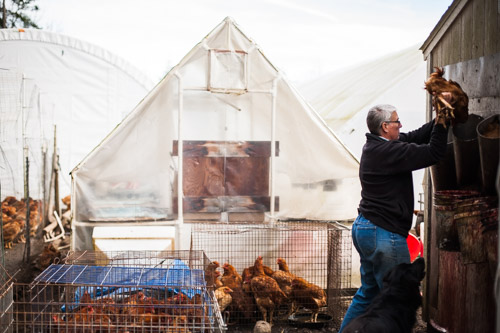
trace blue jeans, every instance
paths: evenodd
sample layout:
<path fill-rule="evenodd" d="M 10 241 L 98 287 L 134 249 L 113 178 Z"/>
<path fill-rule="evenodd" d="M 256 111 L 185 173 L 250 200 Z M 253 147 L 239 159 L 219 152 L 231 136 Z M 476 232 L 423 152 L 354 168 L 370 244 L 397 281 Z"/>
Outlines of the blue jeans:
<path fill-rule="evenodd" d="M 360 262 L 361 286 L 353 297 L 353 300 L 345 316 L 339 331 L 341 333 L 344 328 L 351 320 L 360 315 L 363 314 L 373 299 L 383 287 L 383 278 L 389 270 L 399 263 L 410 263 L 410 255 L 405 237 L 388 231 L 375 225 L 359 214 L 352 227 L 352 236 L 354 245 L 360 256 Z"/>

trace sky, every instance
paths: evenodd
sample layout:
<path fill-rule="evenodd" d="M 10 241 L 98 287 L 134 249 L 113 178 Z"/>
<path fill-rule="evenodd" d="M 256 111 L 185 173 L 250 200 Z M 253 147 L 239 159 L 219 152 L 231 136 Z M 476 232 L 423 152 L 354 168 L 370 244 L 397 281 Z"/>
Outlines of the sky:
<path fill-rule="evenodd" d="M 70 36 L 99 46 L 124 59 L 136 67 L 156 83 L 214 28 L 227 16 L 232 17 L 246 35 L 254 40 L 273 64 L 285 73 L 286 77 L 294 83 L 302 83 L 336 70 L 360 64 L 408 47 L 422 44 L 453 0 L 245 0 L 38 0 L 39 11 L 34 15 L 35 21 L 46 30 Z"/>

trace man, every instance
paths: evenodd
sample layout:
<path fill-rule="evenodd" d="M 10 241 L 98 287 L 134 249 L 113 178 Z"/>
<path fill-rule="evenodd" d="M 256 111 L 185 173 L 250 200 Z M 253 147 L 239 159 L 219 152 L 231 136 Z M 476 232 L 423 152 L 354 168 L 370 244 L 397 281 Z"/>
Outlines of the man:
<path fill-rule="evenodd" d="M 345 317 L 339 332 L 354 318 L 362 314 L 383 286 L 383 278 L 388 271 L 399 263 L 411 263 L 406 238 L 411 227 L 414 204 L 412 171 L 431 166 L 444 157 L 447 143 L 447 134 L 444 117 L 440 117 L 409 133 L 400 133 L 401 124 L 395 107 L 390 105 L 378 105 L 368 110 L 367 123 L 370 133 L 366 134 L 367 140 L 363 148 L 359 172 L 362 189 L 361 194 L 362 198 L 358 210 L 359 214 L 352 227 L 353 242 L 361 260 L 361 286 L 355 295 Z"/>

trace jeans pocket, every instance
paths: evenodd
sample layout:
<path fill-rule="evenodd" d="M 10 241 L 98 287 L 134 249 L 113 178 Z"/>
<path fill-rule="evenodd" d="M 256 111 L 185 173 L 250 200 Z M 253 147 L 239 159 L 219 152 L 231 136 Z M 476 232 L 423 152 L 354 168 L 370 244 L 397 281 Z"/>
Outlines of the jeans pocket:
<path fill-rule="evenodd" d="M 354 226 L 353 231 L 353 241 L 355 246 L 357 250 L 361 255 L 365 257 L 369 256 L 375 252 L 376 246 L 376 240 L 377 242 L 376 235 L 377 231 L 376 226 L 370 223 L 362 223 Z"/>

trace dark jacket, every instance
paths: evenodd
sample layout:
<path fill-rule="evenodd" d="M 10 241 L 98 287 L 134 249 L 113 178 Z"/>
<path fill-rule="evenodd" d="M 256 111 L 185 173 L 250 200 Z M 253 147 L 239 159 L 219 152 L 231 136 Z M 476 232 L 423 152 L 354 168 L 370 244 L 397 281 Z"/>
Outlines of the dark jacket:
<path fill-rule="evenodd" d="M 445 155 L 447 143 L 447 132 L 442 125 L 436 125 L 431 121 L 415 131 L 400 134 L 399 140 L 388 141 L 376 135 L 368 133 L 366 134 L 367 140 L 362 152 L 359 172 L 362 189 L 359 210 L 364 216 L 374 224 L 390 231 L 406 237 L 411 227 L 414 203 L 412 171 L 430 166 L 438 162 Z"/>

